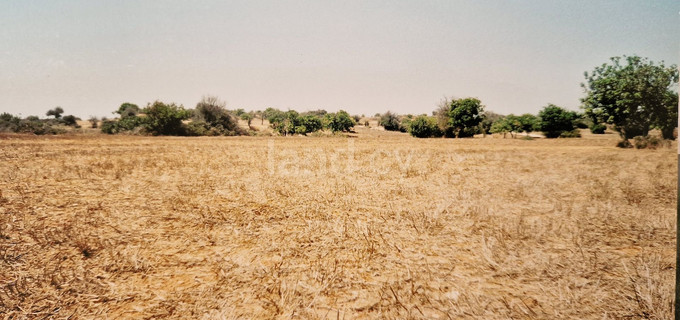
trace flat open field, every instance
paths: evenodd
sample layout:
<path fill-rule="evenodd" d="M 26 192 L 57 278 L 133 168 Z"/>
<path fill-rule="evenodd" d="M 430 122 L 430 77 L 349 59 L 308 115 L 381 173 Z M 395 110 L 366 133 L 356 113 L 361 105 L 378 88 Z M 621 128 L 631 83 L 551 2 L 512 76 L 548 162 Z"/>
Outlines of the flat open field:
<path fill-rule="evenodd" d="M 311 319 L 398 318 L 431 319 L 580 318 L 585 319 L 670 318 L 672 310 L 675 247 L 676 149 L 626 150 L 614 148 L 617 136 L 587 136 L 581 139 L 531 140 L 489 138 L 424 140 L 362 128 L 356 137 L 289 137 L 177 138 L 88 135 L 52 137 L 0 136 L 0 318 L 168 318 L 217 319 L 252 318 Z"/>

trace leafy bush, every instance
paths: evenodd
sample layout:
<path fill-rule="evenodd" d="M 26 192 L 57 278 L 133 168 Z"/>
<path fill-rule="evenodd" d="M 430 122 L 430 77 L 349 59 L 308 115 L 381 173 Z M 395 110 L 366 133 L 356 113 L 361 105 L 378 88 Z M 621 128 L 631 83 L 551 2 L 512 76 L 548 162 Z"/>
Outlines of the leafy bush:
<path fill-rule="evenodd" d="M 119 114 L 122 118 L 136 116 L 140 113 L 141 109 L 137 105 L 130 103 L 126 102 L 122 104 L 121 105 L 117 111 L 113 112 Z"/>
<path fill-rule="evenodd" d="M 440 131 L 435 118 L 421 115 L 417 117 L 411 121 L 408 128 L 408 132 L 413 136 L 419 138 L 426 138 L 431 137 L 442 136 L 442 132 Z"/>
<path fill-rule="evenodd" d="M 61 118 L 62 123 L 68 126 L 72 126 L 77 128 L 81 127 L 77 124 L 77 119 L 75 116 L 71 115 L 68 115 Z"/>
<path fill-rule="evenodd" d="M 16 132 L 18 128 L 21 121 L 21 119 L 20 118 L 15 116 L 8 113 L 3 113 L 1 114 L 0 115 L 0 131 L 5 132 Z"/>
<path fill-rule="evenodd" d="M 604 134 L 606 130 L 606 125 L 602 124 L 593 124 L 590 128 L 591 133 L 596 134 Z"/>
<path fill-rule="evenodd" d="M 146 117 L 144 123 L 146 130 L 153 135 L 183 135 L 184 131 L 183 120 L 187 119 L 189 115 L 183 107 L 184 106 L 178 106 L 173 103 L 167 104 L 156 100 L 154 103 L 147 106 L 144 110 Z"/>
<path fill-rule="evenodd" d="M 380 116 L 379 125 L 384 127 L 385 130 L 390 131 L 402 131 L 403 129 L 401 122 L 398 115 L 389 111 L 384 114 Z"/>
<path fill-rule="evenodd" d="M 97 117 L 93 116 L 91 116 L 88 121 L 90 122 L 92 130 L 98 128 L 98 123 L 99 121 Z"/>
<path fill-rule="evenodd" d="M 143 127 L 145 123 L 144 118 L 139 117 L 135 116 L 127 116 L 129 117 L 124 117 L 117 120 L 103 120 L 101 126 L 101 132 L 108 134 L 114 134 L 133 131 L 137 128 Z"/>
<path fill-rule="evenodd" d="M 347 112 L 341 110 L 336 113 L 327 114 L 325 117 L 325 126 L 329 129 L 334 132 L 341 132 L 350 131 L 355 124 L 354 120 L 350 116 Z"/>
<path fill-rule="evenodd" d="M 553 104 L 550 104 L 545 107 L 539 112 L 540 124 L 540 129 L 547 138 L 556 138 L 561 136 L 565 132 L 570 132 L 574 130 L 574 121 L 579 117 L 575 112 L 569 111 Z"/>
<path fill-rule="evenodd" d="M 203 98 L 197 105 L 193 113 L 193 118 L 194 122 L 203 122 L 208 125 L 210 134 L 208 135 L 213 135 L 214 132 L 218 132 L 218 135 L 234 135 L 241 134 L 242 130 L 238 125 L 238 120 L 228 112 L 225 107 L 225 103 L 221 101 L 216 97 L 209 96 Z M 186 115 L 188 118 L 189 114 L 187 111 Z M 204 126 L 201 124 L 197 126 Z M 244 111 L 243 114 L 247 114 Z"/>
<path fill-rule="evenodd" d="M 632 145 L 637 149 L 656 149 L 660 147 L 664 144 L 664 140 L 656 136 L 650 135 L 646 136 L 638 136 L 634 137 Z"/>
<path fill-rule="evenodd" d="M 448 117 L 448 121 L 443 131 L 453 135 L 458 138 L 470 137 L 479 132 L 479 125 L 483 118 L 484 107 L 479 99 L 473 98 L 467 98 L 463 99 L 451 100 L 448 111 L 446 114 Z"/>
<path fill-rule="evenodd" d="M 580 130 L 579 129 L 575 129 L 571 131 L 565 131 L 561 133 L 559 137 L 562 138 L 580 138 L 581 136 Z"/>

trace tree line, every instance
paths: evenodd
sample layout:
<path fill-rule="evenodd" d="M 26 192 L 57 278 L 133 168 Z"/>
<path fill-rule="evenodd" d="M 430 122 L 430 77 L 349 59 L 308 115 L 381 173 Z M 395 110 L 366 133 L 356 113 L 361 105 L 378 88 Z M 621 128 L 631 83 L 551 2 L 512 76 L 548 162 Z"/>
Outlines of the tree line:
<path fill-rule="evenodd" d="M 431 114 L 401 116 L 391 112 L 375 115 L 379 120 L 379 124 L 387 130 L 407 132 L 418 138 L 442 137 L 455 138 L 471 137 L 477 134 L 499 134 L 514 137 L 519 133 L 542 132 L 546 138 L 571 137 L 580 137 L 579 128 L 589 128 L 593 134 L 603 134 L 608 127 L 619 133 L 622 140 L 618 146 L 631 147 L 630 139 L 649 139 L 649 130 L 658 128 L 663 139 L 675 139 L 678 115 L 678 71 L 675 65 L 668 66 L 636 56 L 612 57 L 609 63 L 605 63 L 584 74 L 586 81 L 581 84 L 585 94 L 581 101 L 581 112 L 572 111 L 549 103 L 538 114 L 500 115 L 487 110 L 478 98 L 444 99 Z M 261 111 L 228 110 L 225 103 L 216 97 L 205 97 L 193 108 L 187 109 L 180 105 L 156 101 L 143 108 L 131 103 L 122 103 L 114 113 L 118 115 L 117 119 L 105 119 L 89 118 L 91 126 L 109 134 L 126 133 L 193 136 L 242 135 L 252 134 L 256 129 L 251 126 L 253 120 L 259 118 L 263 124 L 266 119 L 274 131 L 282 135 L 305 135 L 323 130 L 334 132 L 348 132 L 363 118 L 343 111 L 332 113 L 320 110 L 299 113 L 293 110 L 283 111 L 271 107 Z M 0 131 L 41 134 L 56 134 L 64 132 L 63 126 L 79 127 L 76 117 L 72 115 L 62 116 L 64 111 L 60 106 L 46 112 L 47 119 L 30 116 L 23 119 L 7 113 L 0 114 Z M 249 129 L 244 129 L 237 124 L 239 119 L 246 121 Z"/>

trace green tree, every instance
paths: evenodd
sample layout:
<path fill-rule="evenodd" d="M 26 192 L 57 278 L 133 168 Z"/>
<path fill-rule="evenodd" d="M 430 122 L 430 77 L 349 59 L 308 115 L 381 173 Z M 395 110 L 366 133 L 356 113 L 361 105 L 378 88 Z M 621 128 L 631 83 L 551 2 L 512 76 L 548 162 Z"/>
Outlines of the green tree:
<path fill-rule="evenodd" d="M 518 119 L 520 123 L 520 132 L 524 132 L 528 135 L 530 132 L 534 131 L 539 130 L 540 124 L 540 119 L 536 116 L 532 114 L 526 113 L 518 117 Z"/>
<path fill-rule="evenodd" d="M 60 107 L 56 107 L 56 108 L 49 110 L 46 112 L 46 116 L 54 116 L 55 120 L 56 119 L 62 118 L 61 117 L 64 112 L 64 110 Z"/>
<path fill-rule="evenodd" d="M 401 131 L 402 127 L 401 122 L 398 115 L 389 111 L 387 111 L 387 112 L 380 116 L 379 125 L 384 127 L 385 130 L 390 131 Z"/>
<path fill-rule="evenodd" d="M 351 116 L 346 112 L 342 110 L 336 113 L 327 114 L 325 117 L 326 121 L 326 127 L 334 132 L 343 132 L 351 130 L 355 123 Z"/>
<path fill-rule="evenodd" d="M 492 125 L 497 121 L 502 119 L 505 116 L 489 111 L 485 111 L 482 120 L 479 125 L 479 129 L 484 135 L 492 133 L 491 130 Z M 436 110 L 434 113 L 436 116 L 438 113 Z"/>
<path fill-rule="evenodd" d="M 450 108 L 447 114 L 449 118 L 447 124 L 447 131 L 451 131 L 457 138 L 467 137 L 471 137 L 478 132 L 478 126 L 482 120 L 482 116 L 484 109 L 484 107 L 479 99 L 473 98 L 464 98 L 464 99 L 451 100 Z"/>
<path fill-rule="evenodd" d="M 149 133 L 156 135 L 183 135 L 184 131 L 183 120 L 188 119 L 189 114 L 184 108 L 183 106 L 178 106 L 174 103 L 168 104 L 159 101 L 155 101 L 154 103 L 150 104 L 143 110 L 146 115 L 145 122 L 145 126 Z"/>
<path fill-rule="evenodd" d="M 578 114 L 555 105 L 549 104 L 539 112 L 540 124 L 540 129 L 547 138 L 557 138 L 565 132 L 570 132 L 575 129 L 573 121 L 578 118 Z"/>
<path fill-rule="evenodd" d="M 126 102 L 121 104 L 117 111 L 113 112 L 117 114 L 118 114 L 123 118 L 133 116 L 137 116 L 141 110 L 136 104 Z"/>
<path fill-rule="evenodd" d="M 421 115 L 410 121 L 408 128 L 408 132 L 413 136 L 419 138 L 426 138 L 440 136 L 443 134 L 439 129 L 436 118 L 423 115 Z"/>
<path fill-rule="evenodd" d="M 587 116 L 592 119 L 594 124 L 604 123 L 613 124 L 615 130 L 619 132 L 621 138 L 625 140 L 638 136 L 646 136 L 653 125 L 660 128 L 665 138 L 672 138 L 672 132 L 677 124 L 677 94 L 675 90 L 678 80 L 678 71 L 675 65 L 667 67 L 662 63 L 657 65 L 646 58 L 641 58 L 637 56 L 625 56 L 623 57 L 611 57 L 611 64 L 604 64 L 595 68 L 591 73 L 585 72 L 586 83 L 582 83 L 586 96 L 582 99 L 583 107 Z"/>

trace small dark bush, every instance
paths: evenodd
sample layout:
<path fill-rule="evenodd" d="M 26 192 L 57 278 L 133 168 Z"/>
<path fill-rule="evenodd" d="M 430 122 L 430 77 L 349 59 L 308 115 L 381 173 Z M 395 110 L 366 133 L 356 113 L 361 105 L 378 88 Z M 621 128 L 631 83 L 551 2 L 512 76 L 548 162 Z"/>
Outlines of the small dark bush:
<path fill-rule="evenodd" d="M 573 129 L 575 130 L 562 132 L 559 136 L 561 138 L 580 138 L 581 136 L 580 130 L 578 129 Z"/>
<path fill-rule="evenodd" d="M 632 148 L 633 146 L 630 142 L 629 140 L 625 139 L 623 140 L 618 142 L 616 146 L 616 147 L 621 148 Z"/>
<path fill-rule="evenodd" d="M 637 149 L 656 149 L 664 145 L 664 140 L 656 136 L 649 135 L 647 136 L 637 136 L 633 138 L 633 146 Z"/>
<path fill-rule="evenodd" d="M 602 124 L 595 124 L 590 127 L 590 129 L 591 133 L 596 134 L 604 134 L 606 130 L 606 125 Z"/>

